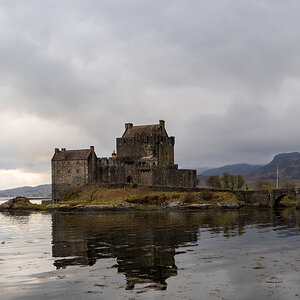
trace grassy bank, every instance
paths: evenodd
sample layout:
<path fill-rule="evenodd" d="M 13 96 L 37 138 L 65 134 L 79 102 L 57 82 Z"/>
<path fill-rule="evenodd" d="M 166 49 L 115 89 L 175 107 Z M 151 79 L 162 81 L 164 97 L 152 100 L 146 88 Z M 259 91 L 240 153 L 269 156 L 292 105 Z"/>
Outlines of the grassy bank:
<path fill-rule="evenodd" d="M 27 198 L 20 197 L 0 205 L 0 210 L 41 210 L 39 211 L 48 210 L 68 211 L 103 210 L 134 209 L 157 209 L 169 207 L 196 208 L 238 208 L 250 205 L 238 200 L 236 195 L 228 191 L 216 191 L 203 190 L 196 192 L 188 192 L 154 191 L 150 189 L 138 187 L 136 188 L 107 188 L 96 186 L 88 186 L 88 187 L 73 190 L 63 197 L 62 201 L 56 204 L 44 204 L 40 205 L 31 203 Z M 288 206 L 296 205 L 294 202 L 287 197 L 280 202 Z"/>
<path fill-rule="evenodd" d="M 213 204 L 229 202 L 238 202 L 236 196 L 229 192 L 212 192 L 208 191 L 192 192 L 167 192 L 155 191 L 145 188 L 119 188 L 111 189 L 113 188 L 94 187 L 90 186 L 83 189 L 77 189 L 64 196 L 60 205 L 78 205 L 82 204 L 87 205 L 114 205 L 123 204 L 146 205 L 159 205 L 175 203 L 200 204 Z"/>

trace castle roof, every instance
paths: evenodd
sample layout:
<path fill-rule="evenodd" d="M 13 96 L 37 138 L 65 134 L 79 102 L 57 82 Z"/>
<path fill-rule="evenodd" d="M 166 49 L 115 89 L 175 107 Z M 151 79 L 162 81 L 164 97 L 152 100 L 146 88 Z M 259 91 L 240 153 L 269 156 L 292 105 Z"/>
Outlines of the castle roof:
<path fill-rule="evenodd" d="M 151 125 L 147 125 L 133 126 L 132 127 L 127 129 L 123 135 L 123 138 L 133 138 L 137 135 L 144 133 L 147 135 L 149 135 L 152 133 L 156 132 L 161 126 L 160 124 L 155 124 Z"/>
<path fill-rule="evenodd" d="M 87 160 L 91 152 L 91 149 L 83 149 L 81 150 L 62 150 L 55 153 L 52 159 L 53 160 L 57 161 L 62 160 Z"/>

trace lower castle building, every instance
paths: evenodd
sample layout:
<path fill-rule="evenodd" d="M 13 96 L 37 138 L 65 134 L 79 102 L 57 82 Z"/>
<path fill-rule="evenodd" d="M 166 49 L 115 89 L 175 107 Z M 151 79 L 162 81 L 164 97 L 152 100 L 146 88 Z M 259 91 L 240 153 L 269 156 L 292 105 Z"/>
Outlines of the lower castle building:
<path fill-rule="evenodd" d="M 112 153 L 112 157 L 109 158 L 103 157 L 98 158 L 92 145 L 90 149 L 76 150 L 56 149 L 51 162 L 52 180 L 52 199 L 61 199 L 63 195 L 69 192 L 73 189 L 83 187 L 87 185 L 100 184 L 119 185 L 133 183 L 142 186 L 173 187 L 195 187 L 197 181 L 196 174 L 196 170 L 178 169 L 178 165 L 174 164 L 174 151 L 175 139 L 173 136 L 169 137 L 165 128 L 165 122 L 161 119 L 158 124 L 150 125 L 135 126 L 131 123 L 125 123 L 125 131 L 122 137 L 116 139 L 117 151 Z"/>

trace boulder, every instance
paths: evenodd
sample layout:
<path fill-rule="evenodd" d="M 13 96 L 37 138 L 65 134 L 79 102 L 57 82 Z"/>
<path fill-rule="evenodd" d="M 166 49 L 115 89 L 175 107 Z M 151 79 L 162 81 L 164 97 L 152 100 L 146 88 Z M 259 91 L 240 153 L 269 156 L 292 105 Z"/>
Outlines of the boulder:
<path fill-rule="evenodd" d="M 34 210 L 38 209 L 36 204 L 32 204 L 27 197 L 17 197 L 12 199 L 11 199 L 4 203 L 0 205 L 0 209 L 1 211 L 6 210 Z"/>

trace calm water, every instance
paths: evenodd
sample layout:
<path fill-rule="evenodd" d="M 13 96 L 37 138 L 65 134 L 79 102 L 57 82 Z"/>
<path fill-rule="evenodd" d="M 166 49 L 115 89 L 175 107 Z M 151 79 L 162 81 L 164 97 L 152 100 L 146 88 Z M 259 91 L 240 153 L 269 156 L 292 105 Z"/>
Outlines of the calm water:
<path fill-rule="evenodd" d="M 300 212 L 293 209 L 271 210 L 261 210 L 176 212 L 107 212 L 99 214 L 0 213 L 0 299 L 231 299 L 300 299 Z"/>

